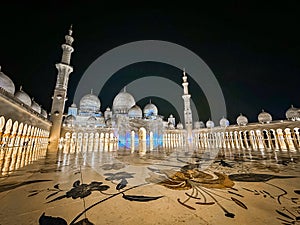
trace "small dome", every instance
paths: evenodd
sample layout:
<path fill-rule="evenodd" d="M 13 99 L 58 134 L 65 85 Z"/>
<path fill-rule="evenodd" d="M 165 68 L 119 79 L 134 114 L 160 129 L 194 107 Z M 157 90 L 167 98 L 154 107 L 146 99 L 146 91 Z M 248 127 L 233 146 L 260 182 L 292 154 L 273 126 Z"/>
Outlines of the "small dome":
<path fill-rule="evenodd" d="M 174 124 L 170 122 L 168 124 L 168 129 L 175 129 Z"/>
<path fill-rule="evenodd" d="M 194 122 L 194 128 L 196 129 L 205 128 L 205 126 L 203 122 L 204 121 L 198 121 Z"/>
<path fill-rule="evenodd" d="M 135 100 L 133 96 L 127 92 L 126 91 L 125 87 L 124 90 L 121 92 L 114 98 L 113 103 L 113 112 L 116 113 L 128 113 L 128 110 L 135 105 Z"/>
<path fill-rule="evenodd" d="M 292 104 L 291 106 L 286 112 L 286 118 L 289 120 L 294 120 L 292 121 L 297 120 L 300 118 L 299 112 L 299 109 L 294 107 Z"/>
<path fill-rule="evenodd" d="M 174 118 L 174 117 L 171 113 L 169 117 L 170 118 Z"/>
<path fill-rule="evenodd" d="M 229 123 L 228 118 L 227 120 L 224 116 L 220 121 L 219 123 L 221 127 L 225 127 L 229 126 Z"/>
<path fill-rule="evenodd" d="M 264 111 L 263 109 L 262 111 L 258 116 L 258 121 L 261 123 L 270 123 L 272 121 L 272 117 L 269 113 Z"/>
<path fill-rule="evenodd" d="M 142 118 L 142 111 L 140 107 L 136 105 L 134 105 L 134 106 L 130 108 L 128 112 L 128 116 L 131 118 Z"/>
<path fill-rule="evenodd" d="M 209 128 L 213 128 L 214 126 L 214 122 L 213 121 L 209 119 L 206 123 L 206 127 Z"/>
<path fill-rule="evenodd" d="M 74 103 L 72 103 L 71 106 L 72 108 L 76 108 L 78 106 Z"/>
<path fill-rule="evenodd" d="M 88 118 L 88 121 L 97 121 L 97 118 L 93 116 L 92 116 Z"/>
<path fill-rule="evenodd" d="M 152 104 L 150 100 L 150 103 L 145 106 L 143 110 L 144 116 L 147 117 L 152 116 L 156 116 L 158 115 L 158 111 L 157 107 L 153 104 Z"/>
<path fill-rule="evenodd" d="M 67 123 L 74 122 L 76 119 L 77 118 L 73 115 L 68 115 L 67 118 L 66 116 L 64 121 Z"/>
<path fill-rule="evenodd" d="M 39 105 L 32 99 L 31 108 L 38 113 L 41 114 L 41 106 Z"/>
<path fill-rule="evenodd" d="M 2 88 L 9 93 L 13 95 L 15 92 L 15 86 L 12 80 L 6 75 L 1 71 L 1 66 L 0 69 L 0 88 Z"/>
<path fill-rule="evenodd" d="M 177 125 L 177 129 L 182 130 L 183 129 L 183 125 L 180 121 Z"/>
<path fill-rule="evenodd" d="M 30 106 L 31 106 L 32 102 L 31 103 L 31 99 L 27 93 L 26 93 L 22 90 L 22 86 L 21 85 L 20 90 L 17 91 L 14 96 L 16 97 L 14 98 L 16 98 L 25 104 L 25 105 Z"/>
<path fill-rule="evenodd" d="M 112 127 L 112 122 L 111 118 L 110 118 L 105 121 L 107 122 L 105 122 L 107 127 Z"/>
<path fill-rule="evenodd" d="M 112 117 L 112 112 L 109 107 L 107 107 L 105 112 L 104 113 L 104 117 L 106 121 L 107 119 Z"/>
<path fill-rule="evenodd" d="M 86 95 L 82 97 L 79 104 L 79 108 L 81 112 L 99 112 L 101 104 L 99 99 L 96 95 L 92 94 L 92 90 L 91 93 Z"/>
<path fill-rule="evenodd" d="M 194 129 L 200 129 L 200 121 L 195 121 L 194 124 Z"/>
<path fill-rule="evenodd" d="M 240 116 L 238 116 L 237 120 L 236 120 L 238 125 L 241 126 L 247 125 L 248 124 L 248 120 L 247 117 L 243 116 L 245 115 L 240 114 Z"/>
<path fill-rule="evenodd" d="M 42 108 L 41 113 L 44 118 L 47 118 L 48 116 L 48 115 L 45 109 L 43 109 Z"/>

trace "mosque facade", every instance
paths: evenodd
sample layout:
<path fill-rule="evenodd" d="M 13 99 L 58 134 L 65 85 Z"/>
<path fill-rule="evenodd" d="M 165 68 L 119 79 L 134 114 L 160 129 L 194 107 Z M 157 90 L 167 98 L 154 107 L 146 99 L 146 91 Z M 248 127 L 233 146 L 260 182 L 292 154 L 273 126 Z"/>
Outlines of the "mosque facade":
<path fill-rule="evenodd" d="M 115 150 L 120 148 L 129 149 L 143 149 L 152 150 L 159 147 L 170 148 L 185 147 L 189 141 L 194 148 L 204 149 L 239 150 L 243 149 L 254 150 L 271 150 L 296 151 L 300 149 L 300 110 L 292 105 L 286 112 L 286 119 L 273 121 L 270 113 L 263 111 L 258 114 L 258 122 L 250 123 L 245 115 L 237 116 L 236 124 L 230 125 L 226 118 L 221 118 L 219 124 L 215 125 L 213 121 L 209 120 L 205 123 L 200 121 L 193 122 L 190 103 L 191 96 L 188 90 L 188 83 L 185 71 L 183 73 L 183 80 L 184 122 L 176 124 L 175 119 L 171 114 L 166 122 L 160 114 L 157 106 L 151 101 L 143 108 L 136 104 L 135 99 L 125 88 L 116 95 L 110 108 L 108 107 L 104 112 L 100 112 L 101 104 L 100 100 L 92 91 L 81 98 L 79 104 L 72 104 L 65 114 L 65 102 L 67 98 L 68 79 L 73 69 L 71 65 L 71 54 L 74 50 L 72 46 L 73 39 L 71 28 L 65 37 L 66 41 L 62 46 L 63 51 L 60 63 L 55 64 L 58 72 L 53 95 L 53 100 L 50 115 L 31 97 L 21 87 L 17 91 L 12 80 L 0 69 L 0 172 L 4 174 L 26 165 L 41 157 L 45 156 L 47 152 L 52 150 L 57 151 L 57 147 L 61 147 L 68 152 L 75 152 L 87 150 Z M 53 148 L 52 143 L 57 146 Z"/>
<path fill-rule="evenodd" d="M 112 108 L 107 107 L 103 114 L 100 110 L 101 103 L 99 98 L 91 92 L 82 97 L 79 103 L 79 107 L 74 103 L 68 108 L 68 112 L 63 122 L 62 131 L 62 137 L 71 138 L 75 144 L 80 139 L 91 137 L 101 140 L 106 138 L 108 142 L 113 142 L 117 143 L 119 147 L 130 148 L 137 146 L 142 139 L 147 142 L 151 141 L 154 147 L 162 144 L 163 134 L 167 124 L 159 114 L 157 106 L 150 101 L 143 109 L 137 105 L 133 96 L 125 88 L 120 93 L 115 96 L 112 104 Z"/>
<path fill-rule="evenodd" d="M 65 36 L 66 42 L 62 45 L 63 55 L 60 63 L 56 64 L 58 71 L 58 75 L 53 98 L 51 116 L 53 124 L 50 135 L 50 146 L 53 141 L 55 147 L 60 140 L 60 146 L 65 145 L 73 151 L 90 146 L 94 148 L 98 148 L 101 142 L 113 143 L 119 147 L 124 148 L 133 149 L 137 147 L 141 148 L 140 143 L 144 143 L 150 149 L 161 146 L 164 140 L 165 130 L 178 128 L 181 132 L 179 132 L 180 138 L 184 138 L 185 133 L 182 124 L 175 125 L 175 119 L 171 114 L 167 121 L 164 121 L 162 116 L 158 114 L 158 107 L 150 101 L 143 109 L 137 105 L 134 98 L 130 93 L 126 91 L 126 87 L 115 96 L 112 104 L 112 108 L 107 108 L 103 113 L 100 111 L 101 105 L 100 99 L 92 91 L 81 98 L 78 108 L 74 102 L 68 109 L 67 114 L 62 121 L 68 84 L 68 78 L 73 69 L 70 64 L 71 54 L 74 50 L 72 46 L 73 39 L 71 27 L 67 36 Z M 192 118 L 190 106 L 190 96 L 188 93 L 188 86 L 187 77 L 184 71 L 183 80 L 184 93 L 183 97 L 185 104 L 185 123 L 188 128 L 188 133 L 191 137 L 192 125 Z"/>

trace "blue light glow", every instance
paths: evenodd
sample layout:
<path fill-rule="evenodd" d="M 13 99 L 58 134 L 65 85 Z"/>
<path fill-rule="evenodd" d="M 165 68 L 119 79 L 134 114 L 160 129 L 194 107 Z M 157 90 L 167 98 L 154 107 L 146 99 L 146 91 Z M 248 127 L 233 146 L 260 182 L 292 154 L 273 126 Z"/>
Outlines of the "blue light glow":
<path fill-rule="evenodd" d="M 128 132 L 127 131 L 125 135 L 119 135 L 119 144 L 118 142 L 119 148 L 131 149 L 131 134 Z M 154 133 L 153 136 L 153 147 L 155 148 L 159 147 L 163 145 L 163 135 L 160 135 L 156 133 Z M 135 148 L 138 148 L 139 139 L 137 134 L 135 134 L 134 143 Z M 146 139 L 147 149 L 150 145 L 150 137 L 149 133 L 146 137 Z"/>

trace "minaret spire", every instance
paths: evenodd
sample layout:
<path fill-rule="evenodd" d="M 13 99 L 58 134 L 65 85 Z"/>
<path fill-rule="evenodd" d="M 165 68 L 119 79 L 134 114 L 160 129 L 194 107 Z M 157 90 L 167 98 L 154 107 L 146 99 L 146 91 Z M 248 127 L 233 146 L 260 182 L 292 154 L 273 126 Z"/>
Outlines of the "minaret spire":
<path fill-rule="evenodd" d="M 72 36 L 72 31 L 73 33 L 72 27 L 73 25 L 71 23 L 69 30 L 69 36 Z"/>
<path fill-rule="evenodd" d="M 70 64 L 71 54 L 74 50 L 72 46 L 74 39 L 72 36 L 73 31 L 72 28 L 72 24 L 70 27 L 67 35 L 65 35 L 65 43 L 63 44 L 62 45 L 63 52 L 61 62 L 62 63 L 69 65 Z"/>
<path fill-rule="evenodd" d="M 185 71 L 184 67 L 183 69 L 183 78 L 182 76 L 183 81 L 182 85 L 184 90 L 182 91 L 184 92 L 182 96 L 182 97 L 184 101 L 184 120 L 185 128 L 187 131 L 187 139 L 188 143 L 191 143 L 192 135 L 192 128 L 193 130 L 192 123 L 193 123 L 191 107 L 190 101 L 191 95 L 189 94 L 188 87 L 187 77 Z"/>
<path fill-rule="evenodd" d="M 51 117 L 52 125 L 50 133 L 50 142 L 49 149 L 56 151 L 58 146 L 58 141 L 60 137 L 60 133 L 61 129 L 63 115 L 65 106 L 65 102 L 67 99 L 67 92 L 69 76 L 73 69 L 74 68 L 70 65 L 71 53 L 75 50 L 72 46 L 74 39 L 72 36 L 73 30 L 71 25 L 68 31 L 68 33 L 65 37 L 65 43 L 61 45 L 63 51 L 62 53 L 61 62 L 56 64 L 56 67 L 58 71 L 56 84 L 55 86 L 52 104 L 51 113 Z"/>

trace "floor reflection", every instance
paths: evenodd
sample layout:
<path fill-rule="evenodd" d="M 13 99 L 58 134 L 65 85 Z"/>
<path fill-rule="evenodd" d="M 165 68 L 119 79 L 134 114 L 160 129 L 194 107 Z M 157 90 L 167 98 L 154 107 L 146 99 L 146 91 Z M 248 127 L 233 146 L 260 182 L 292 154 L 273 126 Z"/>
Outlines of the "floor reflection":
<path fill-rule="evenodd" d="M 151 151 L 145 151 L 121 149 L 115 143 L 99 149 L 82 148 L 78 151 L 70 151 L 70 148 L 61 147 L 55 155 L 48 154 L 44 157 L 37 160 L 42 149 L 30 155 L 25 149 L 13 149 L 2 158 L 2 178 L 0 182 L 0 197 L 4 202 L 0 209 L 0 219 L 7 224 L 30 224 L 29 221 L 39 221 L 39 224 L 59 223 L 64 224 L 99 224 L 136 224 L 144 218 L 148 218 L 145 224 L 181 224 L 179 217 L 192 224 L 240 224 L 242 220 L 246 223 L 267 224 L 294 224 L 299 223 L 300 213 L 299 188 L 300 154 L 296 151 L 290 152 L 286 151 L 220 150 L 212 149 L 203 151 L 199 150 L 181 148 L 175 149 L 155 149 Z M 18 207 L 13 206 L 14 195 L 21 201 Z M 131 219 L 126 222 L 119 215 L 131 215 Z M 143 208 L 149 210 L 149 215 Z M 101 211 L 101 221 L 98 219 Z M 157 216 L 149 217 L 151 213 Z"/>
<path fill-rule="evenodd" d="M 0 168 L 1 174 L 2 176 L 6 176 L 10 174 L 14 171 L 27 165 L 31 164 L 35 161 L 45 156 L 47 151 L 47 146 L 43 145 L 25 145 L 21 146 L 16 146 L 8 147 L 4 146 L 0 147 Z"/>

